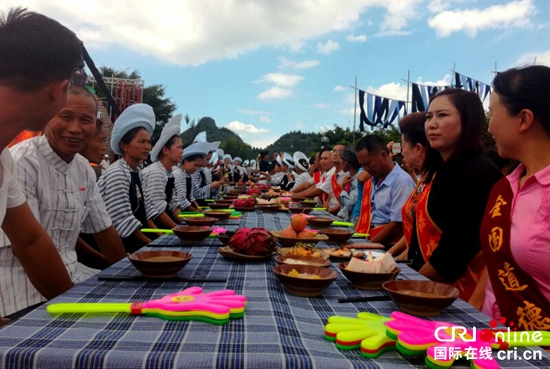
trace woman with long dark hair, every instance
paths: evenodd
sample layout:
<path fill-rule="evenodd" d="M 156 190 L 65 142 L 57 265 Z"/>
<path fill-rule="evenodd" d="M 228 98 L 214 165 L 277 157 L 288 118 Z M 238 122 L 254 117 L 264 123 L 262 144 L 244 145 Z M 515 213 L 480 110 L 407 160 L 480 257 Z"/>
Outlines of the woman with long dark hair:
<path fill-rule="evenodd" d="M 422 225 L 417 228 L 417 237 L 411 238 L 408 257 L 412 260 L 412 266 L 425 276 L 435 281 L 452 284 L 460 290 L 460 296 L 464 301 L 469 301 L 485 266 L 481 251 L 479 236 L 481 221 L 491 188 L 503 175 L 484 153 L 481 146 L 481 137 L 485 122 L 485 115 L 481 101 L 476 93 L 458 89 L 446 89 L 437 94 L 431 101 L 426 115 L 425 130 L 430 146 L 439 152 L 444 162 L 437 170 L 432 180 L 428 196 L 419 199 L 416 209 L 417 222 Z"/>

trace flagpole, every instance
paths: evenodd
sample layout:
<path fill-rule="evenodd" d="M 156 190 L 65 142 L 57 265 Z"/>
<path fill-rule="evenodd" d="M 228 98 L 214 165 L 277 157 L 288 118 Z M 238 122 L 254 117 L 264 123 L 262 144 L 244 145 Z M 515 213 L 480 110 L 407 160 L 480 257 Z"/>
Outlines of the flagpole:
<path fill-rule="evenodd" d="M 408 111 L 410 112 L 412 108 L 412 97 L 410 101 L 409 99 L 409 95 L 410 77 L 410 70 L 408 70 L 407 85 L 407 93 L 406 102 Z M 410 102 L 411 106 L 409 108 L 409 104 Z"/>
<path fill-rule="evenodd" d="M 357 100 L 357 76 L 355 76 L 355 82 L 354 89 L 355 93 L 354 104 L 354 122 L 352 138 L 353 136 L 353 142 L 355 142 L 356 121 Z"/>
<path fill-rule="evenodd" d="M 451 82 L 451 86 L 455 87 L 457 86 L 454 86 L 454 81 L 456 69 L 456 62 L 454 63 L 453 64 L 452 74 L 451 79 L 452 77 Z"/>

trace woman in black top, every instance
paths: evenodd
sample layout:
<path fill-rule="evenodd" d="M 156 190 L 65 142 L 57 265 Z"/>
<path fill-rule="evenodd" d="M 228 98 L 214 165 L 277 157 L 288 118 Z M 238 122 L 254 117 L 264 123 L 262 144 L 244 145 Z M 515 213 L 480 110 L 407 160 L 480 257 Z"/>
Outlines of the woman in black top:
<path fill-rule="evenodd" d="M 491 188 L 503 175 L 484 153 L 481 146 L 481 135 L 484 128 L 485 114 L 480 99 L 475 93 L 457 89 L 447 89 L 436 95 L 431 101 L 426 115 L 425 130 L 431 147 L 439 151 L 444 161 L 434 176 L 425 208 L 426 229 L 432 228 L 432 235 L 439 232 L 439 237 L 426 237 L 433 246 L 426 253 L 426 247 L 421 247 L 416 237 L 411 241 L 409 256 L 413 261 L 412 266 L 425 276 L 435 281 L 455 284 L 461 291 L 461 297 L 466 298 L 473 292 L 472 287 L 476 282 L 484 266 L 480 256 L 481 248 L 479 239 L 480 225 Z M 417 217 L 419 209 L 420 203 L 417 208 Z"/>

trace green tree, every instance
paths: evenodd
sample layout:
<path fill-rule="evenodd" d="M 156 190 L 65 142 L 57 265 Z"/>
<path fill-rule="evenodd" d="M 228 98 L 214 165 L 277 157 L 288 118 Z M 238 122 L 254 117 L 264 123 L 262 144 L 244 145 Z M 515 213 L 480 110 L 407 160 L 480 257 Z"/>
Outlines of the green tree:
<path fill-rule="evenodd" d="M 253 155 L 251 151 L 251 146 L 245 143 L 237 136 L 232 136 L 225 139 L 221 142 L 220 147 L 226 153 L 231 154 L 233 158 L 237 157 L 241 157 L 243 161 L 247 159 L 252 157 Z"/>

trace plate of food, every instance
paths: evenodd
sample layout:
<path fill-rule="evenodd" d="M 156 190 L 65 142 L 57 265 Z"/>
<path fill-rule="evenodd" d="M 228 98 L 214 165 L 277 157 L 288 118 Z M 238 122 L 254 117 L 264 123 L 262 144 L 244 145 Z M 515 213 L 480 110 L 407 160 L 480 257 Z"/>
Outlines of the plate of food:
<path fill-rule="evenodd" d="M 322 250 L 332 259 L 348 260 L 352 258 L 352 257 L 356 257 L 361 258 L 365 256 L 364 252 L 354 250 L 347 247 L 336 247 L 334 248 L 323 248 Z"/>
<path fill-rule="evenodd" d="M 305 265 L 324 267 L 327 267 L 331 265 L 331 262 L 325 259 L 311 256 L 300 256 L 290 255 L 280 255 L 275 258 L 275 261 L 279 264 Z"/>
<path fill-rule="evenodd" d="M 275 255 L 275 251 L 262 255 L 248 255 L 235 252 L 230 246 L 225 246 L 218 248 L 218 253 L 226 259 L 231 261 L 250 262 L 255 262 L 269 260 Z"/>
<path fill-rule="evenodd" d="M 317 248 L 314 244 L 301 243 L 297 243 L 294 247 L 283 247 L 278 250 L 279 254 L 285 256 L 309 256 L 319 258 L 328 259 L 329 255 L 322 249 Z"/>
<path fill-rule="evenodd" d="M 280 231 L 269 231 L 277 238 L 280 245 L 286 247 L 290 247 L 296 245 L 300 243 L 307 244 L 315 244 L 319 242 L 328 240 L 328 236 L 316 233 L 309 230 L 305 230 L 299 233 L 297 238 L 293 235 L 288 233 L 288 229 Z"/>

